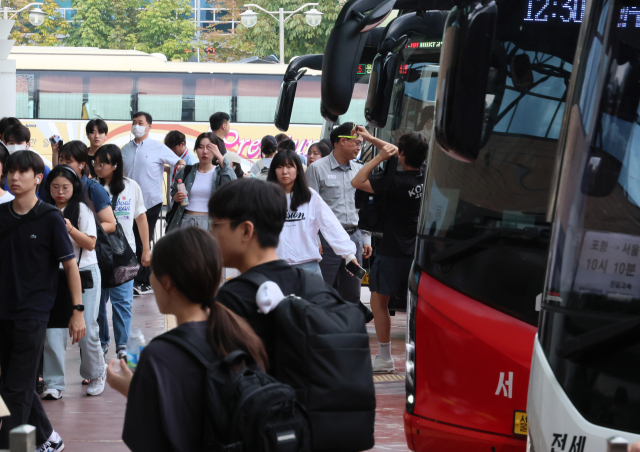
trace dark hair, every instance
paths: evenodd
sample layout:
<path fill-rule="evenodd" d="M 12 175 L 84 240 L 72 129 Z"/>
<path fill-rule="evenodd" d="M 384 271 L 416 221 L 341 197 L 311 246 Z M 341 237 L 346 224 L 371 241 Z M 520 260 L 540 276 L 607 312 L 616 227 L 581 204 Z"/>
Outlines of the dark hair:
<path fill-rule="evenodd" d="M 21 123 L 17 118 L 13 117 L 3 117 L 0 121 L 0 138 L 2 138 L 6 129 L 11 126 L 16 125 L 21 125 Z"/>
<path fill-rule="evenodd" d="M 284 150 L 296 151 L 296 146 L 294 142 L 290 139 L 286 139 L 278 143 L 278 151 L 286 151 Z"/>
<path fill-rule="evenodd" d="M 319 142 L 322 143 L 329 149 L 329 153 L 331 153 L 334 149 L 334 147 L 330 139 L 326 138 L 323 139 Z"/>
<path fill-rule="evenodd" d="M 261 158 L 266 156 L 268 158 L 278 151 L 278 144 L 276 138 L 270 135 L 267 135 L 262 138 L 261 143 Z"/>
<path fill-rule="evenodd" d="M 164 144 L 172 150 L 175 147 L 183 143 L 186 143 L 186 136 L 181 132 L 176 130 L 172 130 L 166 135 L 164 140 Z"/>
<path fill-rule="evenodd" d="M 237 178 L 239 179 L 244 177 L 244 172 L 240 163 L 235 162 L 231 162 L 231 164 L 233 168 Z"/>
<path fill-rule="evenodd" d="M 279 144 L 284 140 L 289 139 L 289 136 L 285 133 L 280 133 L 276 135 L 275 138 L 278 144 Z"/>
<path fill-rule="evenodd" d="M 5 143 L 12 139 L 14 141 L 19 143 L 24 142 L 29 143 L 31 139 L 31 134 L 29 129 L 21 124 L 16 124 L 6 128 L 4 133 Z"/>
<path fill-rule="evenodd" d="M 29 150 L 21 150 L 10 155 L 3 167 L 3 174 L 6 175 L 10 172 L 18 170 L 21 172 L 26 172 L 29 170 L 33 170 L 34 174 L 44 174 L 45 166 L 43 159 L 36 153 Z"/>
<path fill-rule="evenodd" d="M 332 145 L 340 141 L 339 136 L 350 136 L 353 129 L 354 129 L 355 125 L 353 122 L 347 122 L 333 129 L 330 134 L 330 138 Z"/>
<path fill-rule="evenodd" d="M 84 167 L 82 169 L 82 175 L 89 175 L 90 173 L 88 166 L 89 157 L 87 145 L 81 141 L 77 140 L 73 140 L 63 145 L 59 152 L 59 159 L 72 159 L 79 163 L 84 163 Z"/>
<path fill-rule="evenodd" d="M 216 112 L 210 116 L 209 121 L 211 129 L 214 132 L 222 127 L 225 122 L 230 121 L 230 117 L 227 113 L 223 112 Z"/>
<path fill-rule="evenodd" d="M 214 143 L 215 145 L 217 136 L 212 132 L 204 132 L 199 135 L 196 140 L 194 148 L 194 151 L 198 149 L 203 139 L 207 138 L 208 139 L 213 143 Z"/>
<path fill-rule="evenodd" d="M 192 303 L 201 305 L 203 310 L 210 309 L 207 324 L 207 341 L 217 358 L 223 358 L 235 350 L 241 350 L 251 355 L 262 369 L 266 369 L 268 360 L 263 343 L 248 323 L 215 300 L 215 296 L 221 283 L 223 263 L 217 240 L 207 232 L 195 227 L 190 227 L 175 230 L 161 238 L 154 246 L 151 264 L 151 268 L 156 278 L 169 277 L 176 289 Z"/>
<path fill-rule="evenodd" d="M 114 144 L 105 144 L 98 149 L 94 155 L 94 159 L 99 160 L 103 163 L 108 163 L 112 165 L 117 165 L 114 170 L 111 182 L 109 184 L 110 191 L 113 196 L 116 196 L 124 190 L 125 186 L 124 181 L 123 160 L 120 148 Z M 99 179 L 99 183 L 104 186 L 104 180 Z"/>
<path fill-rule="evenodd" d="M 107 123 L 103 120 L 98 118 L 99 119 L 93 119 L 88 122 L 85 128 L 86 134 L 93 133 L 95 127 L 99 128 L 98 129 L 98 132 L 102 134 L 107 134 L 108 132 L 108 127 Z"/>
<path fill-rule="evenodd" d="M 397 145 L 399 153 L 403 153 L 406 165 L 413 168 L 420 168 L 425 161 L 428 153 L 429 147 L 428 141 L 422 134 L 415 132 L 410 132 L 412 133 L 403 134 L 398 141 Z"/>
<path fill-rule="evenodd" d="M 141 116 L 145 116 L 145 118 L 148 124 L 151 125 L 152 123 L 152 116 L 148 113 L 140 111 L 137 112 L 132 115 L 132 119 L 135 119 Z"/>
<path fill-rule="evenodd" d="M 210 217 L 230 220 L 232 228 L 236 228 L 241 222 L 248 221 L 252 222 L 261 248 L 277 248 L 279 241 L 279 237 L 286 219 L 287 205 L 286 197 L 282 188 L 278 185 L 254 178 L 244 178 L 223 184 L 216 190 L 210 199 L 208 207 Z"/>
<path fill-rule="evenodd" d="M 5 164 L 10 155 L 5 145 L 1 143 L 0 144 L 0 165 L 2 169 L 2 171 L 0 171 L 0 188 L 4 187 L 5 183 L 5 179 L 4 170 Z"/>
<path fill-rule="evenodd" d="M 79 215 L 80 211 L 80 202 L 84 203 L 88 205 L 86 201 L 86 193 L 80 178 L 70 166 L 62 164 L 54 167 L 49 173 L 45 182 L 45 202 L 53 205 L 57 205 L 51 194 L 51 183 L 58 177 L 63 177 L 67 179 L 72 183 L 73 189 L 73 194 L 64 211 L 64 217 L 68 219 L 75 228 L 78 228 Z"/>
<path fill-rule="evenodd" d="M 318 142 L 313 143 L 309 148 L 307 152 L 307 155 L 311 149 L 311 148 L 316 147 L 320 153 L 322 157 L 323 158 L 327 156 L 332 152 L 326 143 L 322 141 L 318 141 Z"/>
<path fill-rule="evenodd" d="M 290 209 L 295 212 L 299 206 L 309 202 L 311 199 L 311 192 L 308 186 L 303 168 L 302 163 L 298 155 L 294 151 L 286 150 L 287 151 L 278 152 L 271 163 L 266 181 L 279 183 L 276 173 L 277 168 L 288 164 L 296 167 L 297 173 L 292 190 Z"/>

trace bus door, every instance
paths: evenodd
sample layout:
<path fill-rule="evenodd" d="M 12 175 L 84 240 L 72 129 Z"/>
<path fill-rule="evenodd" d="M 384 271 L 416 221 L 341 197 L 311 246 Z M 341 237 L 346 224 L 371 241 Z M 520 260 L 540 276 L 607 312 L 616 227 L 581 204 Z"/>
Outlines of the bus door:
<path fill-rule="evenodd" d="M 595 452 L 627 450 L 627 444 L 640 440 L 640 10 L 637 2 L 617 0 L 596 0 L 588 3 L 575 60 L 580 63 L 574 69 L 560 145 L 565 154 L 560 167 L 556 203 L 548 214 L 555 217 L 547 274 L 541 304 L 539 331 L 534 346 L 528 402 L 529 443 L 531 451 Z"/>
<path fill-rule="evenodd" d="M 409 447 L 418 451 L 447 450 L 525 451 L 527 429 L 526 406 L 532 346 L 538 320 L 536 300 L 543 290 L 551 228 L 547 215 L 562 120 L 582 14 L 581 2 L 562 2 L 546 8 L 543 1 L 513 0 L 459 3 L 447 18 L 438 71 L 435 105 L 435 129 L 427 166 L 413 274 L 410 280 L 407 327 L 406 394 L 405 430 Z M 415 99 L 405 95 L 397 128 L 386 126 L 390 136 L 415 130 Z"/>

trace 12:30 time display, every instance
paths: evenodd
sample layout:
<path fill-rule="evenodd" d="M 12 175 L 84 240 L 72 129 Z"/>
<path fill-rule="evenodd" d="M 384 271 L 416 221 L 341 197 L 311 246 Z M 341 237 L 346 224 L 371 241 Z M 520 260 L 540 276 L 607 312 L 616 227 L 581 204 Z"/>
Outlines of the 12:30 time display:
<path fill-rule="evenodd" d="M 567 23 L 581 23 L 584 16 L 586 0 L 529 0 L 528 2 L 526 15 L 524 21 L 541 22 L 554 22 L 559 21 Z"/>

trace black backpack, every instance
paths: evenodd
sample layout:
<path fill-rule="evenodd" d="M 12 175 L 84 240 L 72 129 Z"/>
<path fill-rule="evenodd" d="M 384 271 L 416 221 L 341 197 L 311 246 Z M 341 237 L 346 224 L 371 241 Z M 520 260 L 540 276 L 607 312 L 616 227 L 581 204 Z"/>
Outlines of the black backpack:
<path fill-rule="evenodd" d="M 278 380 L 296 389 L 297 398 L 306 409 L 311 421 L 314 451 L 350 452 L 367 450 L 374 446 L 374 426 L 376 402 L 368 334 L 363 314 L 357 305 L 346 302 L 317 275 L 297 269 L 305 290 L 301 297 L 293 295 L 288 296 L 269 314 L 275 323 L 275 356 L 269 356 L 271 367 L 270 373 Z M 266 276 L 250 271 L 234 279 L 246 281 L 258 288 L 269 280 Z"/>
<path fill-rule="evenodd" d="M 206 369 L 206 398 L 204 451 L 227 452 L 311 452 L 311 432 L 308 416 L 303 407 L 297 402 L 295 391 L 289 386 L 260 371 L 251 356 L 242 351 L 233 351 L 224 360 L 216 359 L 211 348 L 206 341 L 190 330 L 176 328 L 154 339 L 168 341 L 180 347 L 199 361 Z M 245 365 L 236 371 L 244 360 Z"/>
<path fill-rule="evenodd" d="M 355 195 L 355 205 L 358 211 L 359 218 L 358 227 L 365 231 L 382 233 L 384 224 L 384 206 L 386 203 L 387 194 L 396 173 L 399 159 L 395 156 L 388 160 L 382 175 L 384 179 L 383 184 L 383 195 L 376 195 L 357 189 Z"/>

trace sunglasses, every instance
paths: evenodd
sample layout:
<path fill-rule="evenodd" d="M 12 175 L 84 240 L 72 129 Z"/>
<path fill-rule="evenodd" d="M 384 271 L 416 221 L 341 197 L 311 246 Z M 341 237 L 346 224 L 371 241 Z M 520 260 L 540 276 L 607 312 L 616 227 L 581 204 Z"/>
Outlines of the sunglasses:
<path fill-rule="evenodd" d="M 339 135 L 338 138 L 345 138 L 352 139 L 356 139 L 358 138 L 357 131 L 358 126 L 354 123 L 354 125 L 352 129 L 351 130 L 351 135 Z"/>

